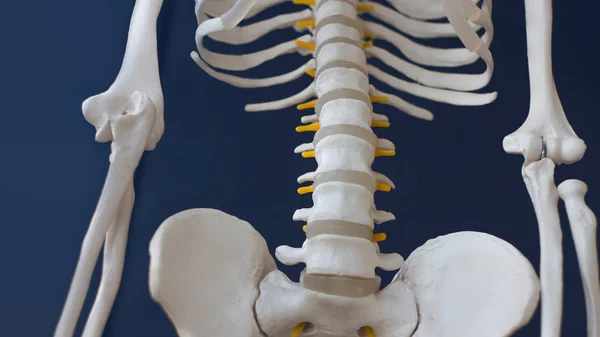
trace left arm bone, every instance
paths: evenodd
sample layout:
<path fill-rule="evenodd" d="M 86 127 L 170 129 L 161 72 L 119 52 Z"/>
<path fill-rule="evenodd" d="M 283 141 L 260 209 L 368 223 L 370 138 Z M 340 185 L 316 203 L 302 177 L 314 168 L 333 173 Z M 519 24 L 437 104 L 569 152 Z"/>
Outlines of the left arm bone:
<path fill-rule="evenodd" d="M 102 278 L 97 298 L 84 331 L 85 337 L 100 336 L 107 320 L 118 289 L 122 272 L 130 217 L 133 204 L 133 176 L 144 150 L 153 150 L 164 132 L 163 109 L 163 96 L 159 78 L 156 33 L 156 20 L 162 4 L 162 0 L 137 0 L 132 16 L 125 54 L 120 72 L 111 87 L 104 93 L 88 98 L 83 104 L 82 110 L 86 120 L 96 127 L 96 140 L 100 142 L 112 141 L 109 171 L 96 209 L 83 242 L 79 259 L 63 311 L 55 332 L 55 337 L 67 337 L 73 335 L 89 286 L 92 274 L 104 242 L 105 244 L 105 259 Z"/>

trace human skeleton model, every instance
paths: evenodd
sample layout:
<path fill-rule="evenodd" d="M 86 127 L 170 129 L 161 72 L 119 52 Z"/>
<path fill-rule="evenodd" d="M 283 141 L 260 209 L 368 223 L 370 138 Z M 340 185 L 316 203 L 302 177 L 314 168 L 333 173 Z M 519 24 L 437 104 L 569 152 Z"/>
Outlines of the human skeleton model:
<path fill-rule="evenodd" d="M 304 158 L 316 158 L 318 170 L 299 176 L 298 183 L 313 182 L 299 189 L 299 194 L 312 193 L 314 207 L 295 211 L 294 220 L 305 221 L 306 240 L 301 248 L 277 247 L 276 256 L 283 264 L 307 264 L 297 284 L 278 271 L 263 238 L 247 223 L 217 210 L 193 209 L 172 216 L 161 225 L 151 243 L 150 287 L 153 298 L 163 306 L 181 336 L 221 336 L 434 337 L 507 336 L 528 322 L 537 307 L 541 285 L 530 263 L 511 244 L 490 235 L 473 232 L 460 232 L 432 239 L 404 260 L 400 255 L 380 253 L 377 242 L 385 238 L 383 233 L 374 234 L 374 225 L 394 219 L 393 214 L 375 209 L 373 193 L 395 187 L 387 177 L 370 169 L 375 157 L 395 154 L 393 143 L 376 137 L 371 128 L 389 126 L 388 118 L 373 112 L 373 103 L 386 103 L 420 119 L 432 119 L 432 113 L 369 85 L 369 75 L 405 93 L 455 105 L 481 105 L 493 102 L 496 93 L 468 93 L 486 86 L 494 69 L 489 47 L 492 39 L 491 0 L 484 0 L 481 7 L 469 0 L 390 0 L 393 8 L 363 0 L 294 0 L 310 8 L 236 28 L 242 20 L 287 0 L 240 0 L 235 4 L 208 0 L 196 2 L 198 52 L 191 55 L 196 63 L 212 77 L 240 87 L 263 87 L 289 82 L 306 73 L 316 78 L 310 86 L 294 96 L 274 102 L 248 105 L 245 110 L 254 111 L 281 109 L 298 104 L 298 110 L 314 109 L 314 114 L 304 116 L 298 131 L 316 131 L 313 141 L 296 149 Z M 99 202 L 83 244 L 81 255 L 55 336 L 72 336 L 97 258 L 104 242 L 103 272 L 98 294 L 82 335 L 100 337 L 118 290 L 134 196 L 132 177 L 144 150 L 152 150 L 163 133 L 163 102 L 158 73 L 155 27 L 162 0 L 136 0 L 122 69 L 110 90 L 83 102 L 84 117 L 97 128 L 96 141 L 112 141 L 111 164 Z M 525 0 L 531 94 L 530 112 L 523 126 L 504 139 L 505 152 L 524 155 L 523 177 L 532 200 L 540 228 L 541 257 L 542 337 L 559 336 L 562 305 L 562 236 L 557 209 L 558 197 L 564 200 L 577 251 L 586 298 L 588 337 L 600 337 L 600 300 L 595 217 L 583 200 L 588 187 L 579 180 L 568 180 L 556 187 L 553 181 L 554 165 L 578 162 L 586 147 L 569 126 L 556 91 L 551 68 L 551 29 L 552 15 L 551 0 Z M 256 53 L 240 56 L 222 55 L 206 50 L 202 43 L 204 35 L 229 44 L 247 44 L 273 30 L 293 26 L 310 34 Z M 313 58 L 291 73 L 265 79 L 250 79 L 222 73 L 216 69 L 245 70 L 281 55 L 296 51 Z M 359 12 L 367 12 L 412 38 L 459 37 L 466 48 L 442 49 L 424 46 L 382 25 L 360 17 Z M 421 66 L 456 67 L 475 62 L 480 57 L 488 67 L 479 75 L 431 71 Z M 368 57 L 376 57 L 415 82 L 400 80 L 367 63 Z M 375 267 L 399 271 L 391 284 L 380 291 L 380 281 L 374 272 Z M 410 63 L 364 39 L 385 39 L 399 49 Z M 448 24 L 427 21 L 447 17 Z M 482 27 L 486 30 L 481 39 L 476 32 Z"/>

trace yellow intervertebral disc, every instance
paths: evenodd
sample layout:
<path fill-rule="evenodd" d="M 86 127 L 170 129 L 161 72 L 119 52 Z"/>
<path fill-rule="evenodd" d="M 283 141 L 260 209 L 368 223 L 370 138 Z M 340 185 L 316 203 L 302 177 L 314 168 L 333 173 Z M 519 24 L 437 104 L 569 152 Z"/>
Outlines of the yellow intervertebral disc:
<path fill-rule="evenodd" d="M 369 5 L 357 5 L 356 9 L 359 11 L 370 12 L 374 11 L 374 7 Z"/>
<path fill-rule="evenodd" d="M 368 47 L 373 46 L 373 42 L 371 39 L 370 41 L 364 42 L 362 46 L 363 48 L 367 48 Z"/>
<path fill-rule="evenodd" d="M 313 69 L 307 68 L 305 72 L 310 76 L 314 78 L 316 75 Z"/>

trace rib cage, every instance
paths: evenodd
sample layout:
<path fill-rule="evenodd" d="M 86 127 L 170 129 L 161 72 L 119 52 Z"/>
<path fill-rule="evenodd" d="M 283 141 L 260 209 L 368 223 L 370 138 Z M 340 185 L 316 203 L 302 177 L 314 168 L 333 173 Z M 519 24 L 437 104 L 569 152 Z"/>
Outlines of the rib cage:
<path fill-rule="evenodd" d="M 303 273 L 303 285 L 314 290 L 349 296 L 365 296 L 377 290 L 380 282 L 374 272 L 376 266 L 390 271 L 400 268 L 403 259 L 397 254 L 381 254 L 377 244 L 385 236 L 373 234 L 374 224 L 395 219 L 391 213 L 376 210 L 373 199 L 374 191 L 390 191 L 395 186 L 387 177 L 370 169 L 375 157 L 395 155 L 394 143 L 377 137 L 370 127 L 389 127 L 388 117 L 373 112 L 373 103 L 388 104 L 414 117 L 431 121 L 432 113 L 393 94 L 380 91 L 368 82 L 370 76 L 401 92 L 443 103 L 472 106 L 488 104 L 496 98 L 496 93 L 470 93 L 487 85 L 493 73 L 493 62 L 489 48 L 494 33 L 491 18 L 491 0 L 484 0 L 480 8 L 470 0 L 444 0 L 419 4 L 409 0 L 391 2 L 394 9 L 375 2 L 350 0 L 293 0 L 297 4 L 311 7 L 292 13 L 284 14 L 248 25 L 210 34 L 211 39 L 234 45 L 250 43 L 277 29 L 294 28 L 303 36 L 251 54 L 229 55 L 212 52 L 203 46 L 203 35 L 196 35 L 198 51 L 191 54 L 194 61 L 212 77 L 235 86 L 247 88 L 264 87 L 288 83 L 307 73 L 315 79 L 308 87 L 293 96 L 270 102 L 246 105 L 246 111 L 278 110 L 297 105 L 299 110 L 315 109 L 315 114 L 304 116 L 298 131 L 316 131 L 313 142 L 298 146 L 295 151 L 306 158 L 316 157 L 318 170 L 299 176 L 298 183 L 313 181 L 313 185 L 300 188 L 299 193 L 313 193 L 313 208 L 296 210 L 294 221 L 306 221 L 307 239 L 302 248 L 278 247 L 275 255 L 284 264 L 306 263 L 307 267 Z M 295 52 L 313 56 L 310 60 L 290 72 L 269 78 L 251 79 L 224 73 L 218 70 L 245 71 L 282 55 Z M 196 12 L 199 23 L 229 11 L 230 4 L 210 0 L 197 3 Z M 475 63 L 480 57 L 486 64 L 486 70 L 478 75 L 432 70 L 425 67 L 453 68 Z M 425 45 L 412 39 L 458 38 L 467 48 L 436 48 Z M 367 62 L 371 58 L 376 58 L 413 81 L 409 82 L 386 73 Z M 285 2 L 281 0 L 259 0 L 246 16 L 246 20 L 269 7 Z M 398 50 L 389 51 L 372 44 L 379 39 L 390 43 Z M 361 16 L 365 12 L 397 29 L 392 29 Z M 448 23 L 426 21 L 448 17 Z M 476 33 L 482 26 L 486 31 L 480 38 Z M 396 56 L 397 51 L 404 55 L 405 59 Z M 334 290 L 331 284 L 343 285 Z"/>

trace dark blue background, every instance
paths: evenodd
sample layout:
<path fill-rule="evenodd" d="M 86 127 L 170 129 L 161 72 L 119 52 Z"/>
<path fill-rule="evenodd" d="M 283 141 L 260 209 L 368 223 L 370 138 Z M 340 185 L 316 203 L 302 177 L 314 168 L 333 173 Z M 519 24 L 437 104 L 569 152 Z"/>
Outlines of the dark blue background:
<path fill-rule="evenodd" d="M 0 336 L 50 336 L 59 317 L 78 256 L 80 246 L 101 189 L 108 164 L 109 145 L 94 143 L 94 129 L 81 116 L 81 101 L 108 88 L 118 72 L 123 55 L 133 0 L 84 1 L 80 0 L 46 1 L 0 0 L 0 76 L 2 116 L 0 182 L 1 221 Z M 311 206 L 310 197 L 296 195 L 296 177 L 315 168 L 315 160 L 304 160 L 291 152 L 296 145 L 310 140 L 310 136 L 293 132 L 302 113 L 291 109 L 276 112 L 244 113 L 243 104 L 277 99 L 298 91 L 310 81 L 307 76 L 289 85 L 244 91 L 216 81 L 197 68 L 188 55 L 194 48 L 195 20 L 192 1 L 165 0 L 158 26 L 160 67 L 165 99 L 166 132 L 155 151 L 145 154 L 135 179 L 137 197 L 122 284 L 105 336 L 176 336 L 173 327 L 159 306 L 150 299 L 148 288 L 148 243 L 162 221 L 176 212 L 195 207 L 217 208 L 251 222 L 265 237 L 271 250 L 281 244 L 300 246 L 303 240 L 301 225 L 290 220 L 294 209 Z M 385 252 L 397 251 L 405 257 L 429 238 L 459 230 L 487 231 L 514 244 L 537 267 L 539 263 L 538 231 L 534 213 L 520 176 L 521 157 L 503 153 L 501 139 L 520 125 L 527 114 L 529 98 L 523 1 L 496 1 L 494 8 L 496 37 L 492 46 L 497 70 L 489 88 L 500 92 L 496 102 L 485 107 L 461 108 L 406 97 L 434 111 L 436 118 L 432 123 L 418 120 L 376 104 L 377 112 L 389 115 L 393 127 L 377 133 L 397 144 L 397 157 L 377 159 L 374 167 L 394 180 L 398 188 L 390 194 L 378 193 L 377 207 L 396 213 L 397 220 L 381 226 L 390 238 L 380 245 Z M 579 164 L 557 168 L 557 183 L 567 178 L 581 178 L 591 187 L 587 203 L 600 212 L 600 151 L 597 147 L 599 76 L 597 36 L 600 24 L 593 16 L 600 8 L 596 1 L 555 1 L 554 26 L 554 72 L 559 93 L 571 124 L 588 145 L 588 152 Z M 563 336 L 585 336 L 585 309 L 577 262 L 567 221 L 563 221 L 565 260 L 565 302 Z M 302 57 L 291 54 L 249 73 L 266 75 L 297 67 Z M 256 45 L 236 49 L 237 53 L 260 49 L 290 36 L 289 32 L 272 34 Z M 539 336 L 539 315 L 516 336 Z M 282 268 L 295 280 L 301 266 Z M 85 316 L 94 298 L 92 294 L 85 303 Z M 284 6 L 266 12 L 266 17 L 275 13 Z M 98 274 L 91 285 L 95 295 Z"/>

